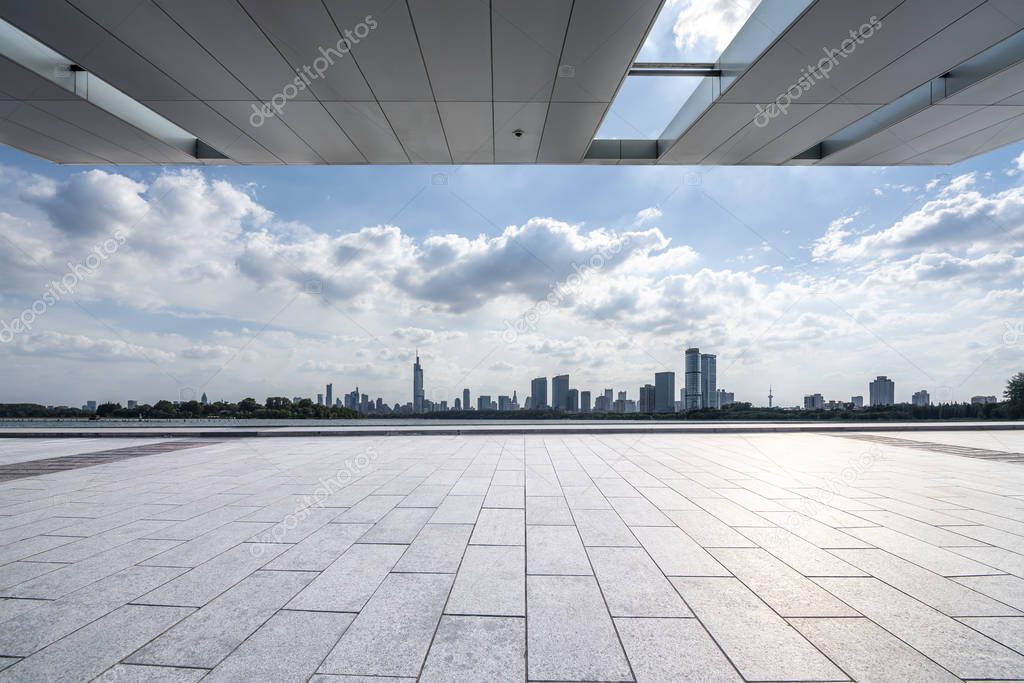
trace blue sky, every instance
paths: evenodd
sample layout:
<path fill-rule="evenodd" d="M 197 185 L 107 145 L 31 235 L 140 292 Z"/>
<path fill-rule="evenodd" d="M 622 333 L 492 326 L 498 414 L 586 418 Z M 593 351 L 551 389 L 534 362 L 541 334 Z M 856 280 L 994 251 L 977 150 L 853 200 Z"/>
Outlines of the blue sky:
<path fill-rule="evenodd" d="M 3 147 L 0 153 L 0 321 L 11 323 L 44 298 L 49 282 L 82 265 L 97 248 L 105 253 L 74 278 L 73 293 L 38 307 L 28 331 L 0 337 L 0 400 L 78 405 L 89 399 L 154 401 L 158 398 L 312 396 L 331 380 L 338 395 L 355 387 L 391 403 L 411 400 L 411 361 L 417 347 L 423 359 L 428 398 L 451 401 L 466 385 L 474 393 L 527 395 L 530 377 L 568 372 L 579 389 L 636 389 L 662 370 L 682 371 L 682 350 L 691 344 L 719 354 L 719 384 L 741 399 L 763 404 L 770 383 L 780 404 L 792 406 L 814 391 L 836 400 L 867 393 L 867 381 L 880 373 L 895 378 L 898 401 L 925 387 L 937 401 L 1000 393 L 1007 377 L 1024 366 L 1024 192 L 1020 144 L 952 167 L 902 168 L 574 167 L 216 167 L 193 169 L 60 167 Z M 710 60 L 735 29 L 721 10 L 751 2 L 670 2 L 643 58 Z M 602 135 L 636 137 L 629 129 L 658 128 L 656 110 L 669 111 L 684 96 L 668 88 L 642 97 L 627 89 Z M 699 36 L 675 31 L 680 14 L 718 11 Z"/>

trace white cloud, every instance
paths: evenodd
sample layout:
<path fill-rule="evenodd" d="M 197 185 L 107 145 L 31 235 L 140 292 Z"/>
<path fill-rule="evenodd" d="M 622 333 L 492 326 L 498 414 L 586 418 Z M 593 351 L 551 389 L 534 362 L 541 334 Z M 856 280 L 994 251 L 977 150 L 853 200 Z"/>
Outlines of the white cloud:
<path fill-rule="evenodd" d="M 685 50 L 692 50 L 703 44 L 711 44 L 717 54 L 725 48 L 760 2 L 760 0 L 683 0 L 683 5 L 676 19 L 673 29 L 676 47 Z"/>
<path fill-rule="evenodd" d="M 656 207 L 648 207 L 637 212 L 636 217 L 633 223 L 633 227 L 638 227 L 647 223 L 658 219 L 663 216 L 662 210 Z"/>
<path fill-rule="evenodd" d="M 14 338 L 12 346 L 20 354 L 50 357 L 55 356 L 85 361 L 150 361 L 156 363 L 170 362 L 175 359 L 175 354 L 156 348 L 150 348 L 117 339 L 99 339 L 77 334 L 64 334 L 56 332 L 41 332 Z"/>

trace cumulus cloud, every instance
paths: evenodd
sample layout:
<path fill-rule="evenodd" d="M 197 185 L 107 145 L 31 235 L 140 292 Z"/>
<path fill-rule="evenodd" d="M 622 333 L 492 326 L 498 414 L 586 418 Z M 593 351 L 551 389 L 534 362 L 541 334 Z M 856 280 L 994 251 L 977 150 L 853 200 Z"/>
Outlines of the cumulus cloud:
<path fill-rule="evenodd" d="M 716 57 L 729 43 L 760 2 L 760 0 L 682 0 L 682 5 L 675 21 L 673 29 L 676 47 L 681 49 L 690 50 L 706 45 L 713 47 Z"/>
<path fill-rule="evenodd" d="M 120 361 L 149 361 L 157 363 L 169 362 L 175 359 L 175 354 L 163 350 L 130 343 L 119 339 L 98 339 L 83 335 L 72 335 L 55 332 L 42 332 L 14 338 L 13 347 L 18 353 L 29 355 L 70 358 L 78 360 L 91 361 L 115 360 Z"/>

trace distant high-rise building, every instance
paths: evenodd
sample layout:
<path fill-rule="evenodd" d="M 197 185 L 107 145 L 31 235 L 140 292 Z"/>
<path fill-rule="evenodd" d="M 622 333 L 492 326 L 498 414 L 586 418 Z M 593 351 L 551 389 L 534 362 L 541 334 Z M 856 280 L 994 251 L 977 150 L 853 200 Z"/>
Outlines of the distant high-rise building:
<path fill-rule="evenodd" d="M 854 409 L 861 409 L 864 405 L 864 400 L 862 395 L 851 396 L 851 404 Z"/>
<path fill-rule="evenodd" d="M 333 393 L 333 384 L 329 383 L 326 386 L 326 406 L 334 406 Z"/>
<path fill-rule="evenodd" d="M 491 408 L 491 399 L 489 395 L 479 395 L 477 401 L 477 411 L 489 411 Z"/>
<path fill-rule="evenodd" d="M 455 398 L 454 403 L 454 410 L 458 411 L 462 410 L 462 406 L 461 399 L 459 398 Z"/>
<path fill-rule="evenodd" d="M 625 391 L 619 391 L 617 396 L 617 400 L 622 401 L 626 401 L 627 399 L 627 392 Z"/>
<path fill-rule="evenodd" d="M 700 378 L 701 392 L 701 406 L 704 408 L 718 408 L 717 401 L 717 359 L 715 354 L 701 354 L 701 374 Z"/>
<path fill-rule="evenodd" d="M 825 410 L 825 400 L 820 392 L 812 395 L 808 395 L 804 397 L 804 410 Z"/>
<path fill-rule="evenodd" d="M 547 377 L 534 378 L 531 382 L 531 407 L 536 410 L 543 409 L 548 407 L 547 389 Z"/>
<path fill-rule="evenodd" d="M 551 387 L 552 409 L 566 411 L 567 409 L 567 402 L 569 387 L 569 374 L 558 375 L 553 377 L 551 383 Z"/>
<path fill-rule="evenodd" d="M 423 412 L 424 391 L 423 384 L 423 371 L 421 366 L 419 357 L 417 352 L 415 362 L 413 368 L 413 412 L 418 413 Z"/>
<path fill-rule="evenodd" d="M 517 396 L 517 392 L 518 391 L 514 390 L 512 398 L 511 406 L 511 410 L 519 410 L 519 404 Z"/>
<path fill-rule="evenodd" d="M 321 405 L 320 406 L 324 405 L 324 395 L 321 393 L 317 393 L 317 405 Z"/>
<path fill-rule="evenodd" d="M 869 384 L 870 406 L 889 406 L 894 404 L 894 381 L 884 376 L 879 376 Z"/>
<path fill-rule="evenodd" d="M 591 391 L 582 391 L 580 394 L 580 411 L 583 413 L 590 413 L 592 408 L 591 401 Z"/>
<path fill-rule="evenodd" d="M 721 408 L 733 404 L 735 401 L 733 392 L 728 392 L 722 389 L 717 390 L 718 400 L 718 407 Z"/>
<path fill-rule="evenodd" d="M 922 389 L 912 395 L 912 405 L 922 407 L 926 407 L 930 405 L 930 396 L 927 390 Z"/>
<path fill-rule="evenodd" d="M 512 400 L 510 396 L 504 395 L 499 395 L 497 405 L 498 403 L 498 411 L 508 411 L 512 410 Z"/>
<path fill-rule="evenodd" d="M 579 391 L 576 389 L 571 389 L 567 392 L 566 411 L 574 413 L 579 412 Z"/>
<path fill-rule="evenodd" d="M 605 388 L 603 392 L 606 404 L 604 409 L 606 412 L 611 410 L 613 402 L 613 389 L 609 388 Z"/>
<path fill-rule="evenodd" d="M 200 401 L 201 405 L 205 406 L 209 405 L 209 401 L 206 393 L 204 392 L 203 391 Z"/>
<path fill-rule="evenodd" d="M 470 391 L 467 387 L 463 391 L 462 404 L 464 410 L 471 410 L 470 397 Z"/>
<path fill-rule="evenodd" d="M 656 406 L 656 386 L 647 384 L 640 387 L 639 398 L 639 412 L 644 413 L 654 413 Z"/>
<path fill-rule="evenodd" d="M 603 413 L 609 412 L 611 409 L 611 405 L 606 394 L 599 394 L 594 401 L 594 412 Z"/>
<path fill-rule="evenodd" d="M 675 406 L 675 372 L 661 372 L 655 374 L 655 397 L 654 412 L 661 413 L 669 413 L 674 412 Z"/>
<path fill-rule="evenodd" d="M 138 405 L 136 400 L 128 400 L 127 403 L 127 408 L 130 409 L 135 409 L 139 406 Z"/>
<path fill-rule="evenodd" d="M 94 400 L 88 400 L 83 408 L 88 412 L 96 412 L 97 408 L 97 402 Z"/>
<path fill-rule="evenodd" d="M 684 360 L 684 405 L 686 411 L 701 410 L 701 379 L 700 375 L 701 363 L 701 356 L 698 348 L 690 348 L 685 351 Z"/>
<path fill-rule="evenodd" d="M 774 396 L 772 391 L 772 387 L 770 385 L 769 389 L 768 400 L 768 406 L 769 408 L 773 407 L 773 400 Z"/>
<path fill-rule="evenodd" d="M 998 402 L 997 396 L 987 396 L 980 395 L 971 397 L 971 404 L 993 404 Z"/>

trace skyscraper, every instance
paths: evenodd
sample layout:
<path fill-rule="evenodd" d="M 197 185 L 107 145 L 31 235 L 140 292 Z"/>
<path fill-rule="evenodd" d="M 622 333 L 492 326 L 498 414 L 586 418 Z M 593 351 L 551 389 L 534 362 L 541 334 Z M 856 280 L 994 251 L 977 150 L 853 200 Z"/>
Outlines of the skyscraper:
<path fill-rule="evenodd" d="M 209 401 L 206 393 L 204 391 L 203 393 L 200 400 L 201 405 L 205 405 L 203 406 L 209 405 Z M 131 407 L 133 406 L 128 406 Z"/>
<path fill-rule="evenodd" d="M 723 389 L 719 389 L 717 393 L 718 395 L 718 407 L 721 408 L 733 404 L 735 400 L 733 392 L 728 392 Z"/>
<path fill-rule="evenodd" d="M 467 387 L 463 390 L 462 405 L 464 410 L 471 410 L 470 397 L 470 391 Z"/>
<path fill-rule="evenodd" d="M 580 411 L 583 413 L 591 413 L 591 391 L 582 391 L 580 394 Z"/>
<path fill-rule="evenodd" d="M 454 410 L 458 411 L 462 410 L 462 408 L 461 399 L 457 397 L 454 401 Z"/>
<path fill-rule="evenodd" d="M 579 412 L 579 391 L 576 389 L 571 389 L 567 391 L 566 411 L 574 413 Z"/>
<path fill-rule="evenodd" d="M 317 405 L 324 405 L 324 396 L 322 393 L 318 393 L 317 396 Z"/>
<path fill-rule="evenodd" d="M 701 368 L 700 367 L 701 404 L 702 408 L 718 408 L 717 399 L 717 373 L 716 369 L 717 361 L 715 354 L 700 354 Z"/>
<path fill-rule="evenodd" d="M 870 406 L 888 406 L 894 404 L 894 382 L 885 376 L 877 376 L 876 379 L 869 383 L 869 394 Z"/>
<path fill-rule="evenodd" d="M 566 411 L 568 408 L 569 376 L 568 374 L 553 376 L 551 385 L 552 393 L 552 408 L 556 410 Z"/>
<path fill-rule="evenodd" d="M 685 392 L 684 409 L 687 411 L 698 410 L 702 407 L 701 400 L 701 355 L 698 348 L 690 348 L 685 351 L 684 364 L 684 372 Z"/>
<path fill-rule="evenodd" d="M 413 409 L 414 413 L 423 413 L 423 408 L 424 393 L 423 384 L 423 371 L 421 366 L 419 357 L 417 351 L 415 363 L 413 367 Z"/>
<path fill-rule="evenodd" d="M 930 396 L 927 390 L 922 389 L 912 395 L 912 404 L 915 406 L 926 407 L 930 405 Z"/>
<path fill-rule="evenodd" d="M 544 409 L 548 407 L 547 390 L 547 377 L 534 378 L 531 382 L 531 408 L 536 410 L 539 409 Z"/>
<path fill-rule="evenodd" d="M 477 401 L 477 411 L 487 411 L 491 409 L 491 399 L 489 395 L 479 395 Z"/>
<path fill-rule="evenodd" d="M 674 412 L 675 404 L 675 372 L 662 372 L 655 374 L 655 398 L 654 411 L 660 413 L 669 413 Z"/>
<path fill-rule="evenodd" d="M 604 393 L 605 407 L 605 411 L 611 411 L 613 404 L 613 389 L 609 388 L 605 388 L 603 392 Z"/>
<path fill-rule="evenodd" d="M 326 386 L 326 405 L 332 408 L 334 404 L 333 395 L 333 384 L 329 383 Z"/>
<path fill-rule="evenodd" d="M 806 395 L 804 398 L 804 410 L 825 410 L 825 401 L 821 393 L 817 393 L 812 395 Z"/>
<path fill-rule="evenodd" d="M 639 394 L 639 412 L 644 413 L 654 413 L 656 400 L 656 386 L 649 384 L 641 386 Z"/>

